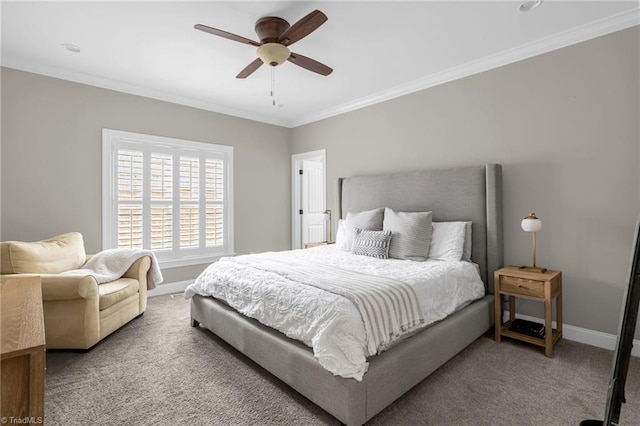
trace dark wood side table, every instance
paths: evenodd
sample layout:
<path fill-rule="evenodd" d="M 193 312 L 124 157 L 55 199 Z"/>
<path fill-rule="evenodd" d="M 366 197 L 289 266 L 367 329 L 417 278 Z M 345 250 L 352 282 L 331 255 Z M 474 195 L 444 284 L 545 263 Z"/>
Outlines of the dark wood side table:
<path fill-rule="evenodd" d="M 495 340 L 500 343 L 502 335 L 544 347 L 546 357 L 553 357 L 553 345 L 562 337 L 562 271 L 548 270 L 543 272 L 515 266 L 508 266 L 494 272 L 495 316 Z M 544 302 L 544 314 L 545 338 L 539 338 L 513 331 L 509 329 L 516 316 L 515 307 L 515 297 L 525 298 Z M 502 324 L 502 294 L 509 296 L 509 321 Z M 552 303 L 555 298 L 556 304 L 556 329 L 552 328 Z"/>

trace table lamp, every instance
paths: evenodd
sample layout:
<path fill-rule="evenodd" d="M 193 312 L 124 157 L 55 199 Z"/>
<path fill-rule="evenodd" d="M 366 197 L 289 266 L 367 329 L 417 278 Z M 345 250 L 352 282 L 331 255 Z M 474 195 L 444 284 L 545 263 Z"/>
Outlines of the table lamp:
<path fill-rule="evenodd" d="M 521 223 L 521 226 L 524 231 L 532 233 L 533 262 L 533 266 L 529 267 L 523 266 L 522 269 L 528 269 L 543 273 L 546 271 L 546 268 L 541 268 L 537 267 L 536 262 L 536 232 L 542 230 L 542 223 L 540 219 L 536 217 L 535 213 L 531 213 L 523 219 Z"/>
<path fill-rule="evenodd" d="M 326 240 L 326 242 L 331 242 L 332 230 L 332 217 L 331 210 L 325 210 L 323 213 L 323 219 L 326 223 L 327 220 L 329 223 L 328 232 L 328 236 Z"/>

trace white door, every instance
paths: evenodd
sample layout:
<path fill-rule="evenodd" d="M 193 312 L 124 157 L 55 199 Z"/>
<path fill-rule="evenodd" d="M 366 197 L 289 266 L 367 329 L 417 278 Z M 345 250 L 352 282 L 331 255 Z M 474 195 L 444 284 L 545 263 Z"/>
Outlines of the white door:
<path fill-rule="evenodd" d="M 309 242 L 319 242 L 327 240 L 326 223 L 324 219 L 325 204 L 324 171 L 324 166 L 321 161 L 303 160 L 302 173 L 301 177 L 302 181 L 301 204 L 302 245 Z"/>
<path fill-rule="evenodd" d="M 292 249 L 298 249 L 303 248 L 305 243 L 327 241 L 327 231 L 329 224 L 322 213 L 327 209 L 326 200 L 326 150 L 320 150 L 292 155 Z"/>

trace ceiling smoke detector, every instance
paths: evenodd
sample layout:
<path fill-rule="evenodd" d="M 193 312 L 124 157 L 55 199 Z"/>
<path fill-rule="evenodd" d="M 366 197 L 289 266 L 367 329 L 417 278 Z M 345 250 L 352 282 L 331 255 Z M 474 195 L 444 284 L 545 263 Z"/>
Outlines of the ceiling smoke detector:
<path fill-rule="evenodd" d="M 527 12 L 535 9 L 541 5 L 542 4 L 542 0 L 525 0 L 520 4 L 519 9 L 519 10 L 523 12 Z"/>
<path fill-rule="evenodd" d="M 72 44 L 68 43 L 64 43 L 60 46 L 71 52 L 75 53 L 79 53 L 81 50 L 79 46 Z"/>

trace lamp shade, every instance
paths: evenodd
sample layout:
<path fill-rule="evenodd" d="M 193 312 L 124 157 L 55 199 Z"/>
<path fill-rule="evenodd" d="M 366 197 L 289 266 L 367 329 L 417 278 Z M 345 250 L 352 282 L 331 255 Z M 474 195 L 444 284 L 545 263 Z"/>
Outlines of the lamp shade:
<path fill-rule="evenodd" d="M 522 229 L 527 232 L 536 232 L 542 230 L 542 223 L 540 219 L 536 217 L 535 213 L 531 213 L 526 217 L 522 220 L 521 225 Z"/>
<path fill-rule="evenodd" d="M 331 241 L 332 231 L 332 215 L 331 210 L 325 210 L 322 214 L 322 215 L 324 222 L 328 222 L 329 224 L 328 228 L 327 229 L 328 233 L 326 242 L 330 242 Z"/>
<path fill-rule="evenodd" d="M 279 43 L 266 43 L 257 48 L 257 53 L 258 57 L 262 60 L 262 62 L 268 65 L 275 66 L 280 65 L 286 61 L 290 55 L 290 50 L 285 46 Z"/>

